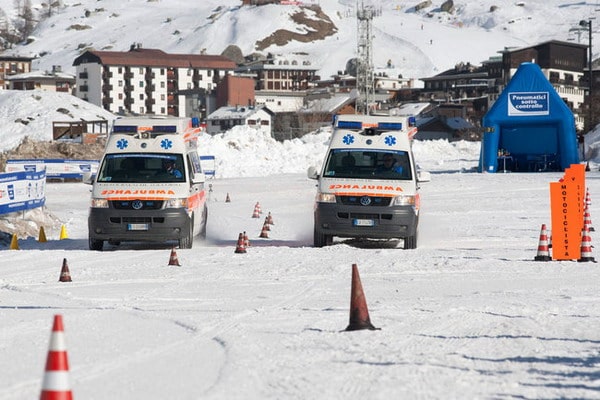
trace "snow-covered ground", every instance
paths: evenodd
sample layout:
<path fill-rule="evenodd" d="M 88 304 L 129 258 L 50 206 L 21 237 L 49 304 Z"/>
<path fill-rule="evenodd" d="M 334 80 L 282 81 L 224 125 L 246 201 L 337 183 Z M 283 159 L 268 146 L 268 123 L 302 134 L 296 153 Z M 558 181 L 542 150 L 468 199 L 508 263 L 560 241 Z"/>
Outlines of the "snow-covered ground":
<path fill-rule="evenodd" d="M 47 231 L 48 243 L 38 243 L 34 238 L 19 240 L 20 250 L 3 250 L 0 282 L 0 398 L 9 400 L 39 397 L 53 316 L 60 313 L 64 319 L 72 391 L 75 399 L 409 399 L 600 398 L 600 270 L 597 263 L 535 262 L 541 223 L 550 224 L 549 183 L 560 179 L 561 173 L 519 174 L 472 174 L 478 158 L 479 143 L 415 142 L 417 163 L 432 172 L 432 181 L 422 186 L 422 212 L 418 249 L 396 249 L 397 243 L 338 241 L 329 248 L 311 248 L 314 183 L 302 173 L 285 171 L 286 151 L 303 170 L 311 161 L 267 143 L 255 147 L 242 140 L 227 151 L 212 153 L 232 164 L 237 154 L 238 177 L 230 165 L 218 165 L 224 175 L 210 182 L 208 239 L 195 242 L 193 249 L 176 251 L 181 266 L 168 266 L 171 248 L 129 245 L 100 252 L 87 251 L 87 211 L 90 187 L 79 183 L 49 184 L 47 208 L 63 219 L 69 239 L 58 240 L 59 231 Z M 372 323 L 381 330 L 344 332 L 349 320 L 351 265 L 357 263 Z M 599 215 L 600 175 L 596 168 L 587 174 L 592 222 Z M 275 219 L 268 239 L 258 238 L 264 219 L 250 218 L 256 201 Z M 237 236 L 246 230 L 252 243 L 245 254 L 234 254 Z M 325 149 L 317 134 L 294 148 Z M 73 282 L 58 282 L 63 259 L 67 259 Z M 263 172 L 243 175 L 246 167 Z M 254 153 L 253 160 L 235 146 Z"/>

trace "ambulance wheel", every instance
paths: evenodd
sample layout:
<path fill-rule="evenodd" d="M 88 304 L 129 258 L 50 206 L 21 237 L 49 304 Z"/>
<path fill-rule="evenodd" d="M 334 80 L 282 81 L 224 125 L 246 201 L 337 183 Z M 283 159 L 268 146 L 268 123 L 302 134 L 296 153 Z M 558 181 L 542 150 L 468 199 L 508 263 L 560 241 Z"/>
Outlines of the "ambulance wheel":
<path fill-rule="evenodd" d="M 179 247 L 182 249 L 191 249 L 193 244 L 193 221 L 190 221 L 189 227 L 188 231 L 185 236 L 179 239 Z"/>
<path fill-rule="evenodd" d="M 98 251 L 102 251 L 103 247 L 103 241 L 90 238 L 89 239 L 89 249 L 91 250 Z"/>
<path fill-rule="evenodd" d="M 331 245 L 333 242 L 333 236 L 331 235 L 326 235 L 315 226 L 314 231 L 314 247 L 323 247 Z"/>
<path fill-rule="evenodd" d="M 207 227 L 207 223 L 208 211 L 206 207 L 205 207 L 203 211 L 202 220 L 203 221 L 202 224 L 199 234 L 199 236 L 201 239 L 205 239 L 206 237 Z"/>
<path fill-rule="evenodd" d="M 404 240 L 404 249 L 416 249 L 417 247 L 417 236 L 416 234 L 413 236 L 405 237 Z"/>

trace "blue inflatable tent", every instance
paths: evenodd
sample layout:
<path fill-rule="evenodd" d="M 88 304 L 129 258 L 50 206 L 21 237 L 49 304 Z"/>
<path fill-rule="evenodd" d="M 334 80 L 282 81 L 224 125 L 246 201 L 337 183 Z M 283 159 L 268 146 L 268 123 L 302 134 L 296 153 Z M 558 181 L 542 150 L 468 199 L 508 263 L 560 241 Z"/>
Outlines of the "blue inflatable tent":
<path fill-rule="evenodd" d="M 479 171 L 492 172 L 503 171 L 526 172 L 551 171 L 561 171 L 573 164 L 579 163 L 577 140 L 574 117 L 572 112 L 556 92 L 536 63 L 522 63 L 502 93 L 483 119 L 484 130 L 479 163 Z"/>

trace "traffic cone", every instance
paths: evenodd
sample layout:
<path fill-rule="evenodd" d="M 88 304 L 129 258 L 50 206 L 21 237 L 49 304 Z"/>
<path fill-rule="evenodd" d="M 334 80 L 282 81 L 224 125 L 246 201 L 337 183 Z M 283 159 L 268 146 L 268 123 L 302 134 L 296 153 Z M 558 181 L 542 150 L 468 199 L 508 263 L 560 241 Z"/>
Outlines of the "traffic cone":
<path fill-rule="evenodd" d="M 253 211 L 252 218 L 260 218 L 260 206 L 258 202 L 257 202 L 255 206 Z"/>
<path fill-rule="evenodd" d="M 173 247 L 171 251 L 168 265 L 171 266 L 181 266 L 181 265 L 178 260 L 177 253 L 176 255 L 175 247 Z"/>
<path fill-rule="evenodd" d="M 591 233 L 592 232 L 596 230 L 593 228 L 591 219 L 588 207 L 587 208 L 587 204 L 584 209 L 584 226 L 588 225 L 588 229 Z"/>
<path fill-rule="evenodd" d="M 41 226 L 39 232 L 38 238 L 38 242 L 47 242 L 47 240 L 43 226 Z"/>
<path fill-rule="evenodd" d="M 13 234 L 12 237 L 10 245 L 10 249 L 13 250 L 19 250 L 18 238 L 16 234 Z"/>
<path fill-rule="evenodd" d="M 268 212 L 267 219 L 268 224 L 270 225 L 274 225 L 273 219 L 271 214 L 272 213 Z"/>
<path fill-rule="evenodd" d="M 589 162 L 590 161 L 586 162 L 585 171 L 587 172 L 591 171 L 590 169 Z"/>
<path fill-rule="evenodd" d="M 357 266 L 357 264 L 352 264 L 351 302 L 350 307 L 350 315 L 349 324 L 345 331 L 361 330 L 365 329 L 374 330 L 378 329 L 371 324 L 365 296 L 363 290 Z"/>
<path fill-rule="evenodd" d="M 586 192 L 585 203 L 588 207 L 589 206 L 591 205 L 591 198 L 589 193 L 589 189 L 590 188 L 586 189 Z"/>
<path fill-rule="evenodd" d="M 41 393 L 40 400 L 72 400 L 73 398 L 69 380 L 69 372 L 68 357 L 66 347 L 62 315 L 55 315 L 54 318 L 46 364 Z"/>
<path fill-rule="evenodd" d="M 238 237 L 237 245 L 236 246 L 235 253 L 241 254 L 242 253 L 246 253 L 246 249 L 244 241 L 244 236 L 241 232 Z"/>
<path fill-rule="evenodd" d="M 539 239 L 537 254 L 534 258 L 534 261 L 551 261 L 549 250 L 548 238 L 547 234 L 546 225 L 542 223 Z"/>
<path fill-rule="evenodd" d="M 243 233 L 243 240 L 245 248 L 247 248 L 251 246 L 250 243 L 248 236 L 245 230 Z"/>
<path fill-rule="evenodd" d="M 71 277 L 66 258 L 64 258 L 63 261 L 60 275 L 59 280 L 59 282 L 70 282 L 72 281 Z"/>
<path fill-rule="evenodd" d="M 580 262 L 596 262 L 591 252 L 592 247 L 591 242 L 591 238 L 589 235 L 589 230 L 587 226 L 584 226 L 581 243 L 581 254 L 578 260 Z"/>
<path fill-rule="evenodd" d="M 257 208 L 259 214 L 263 214 L 262 213 L 261 207 L 258 201 L 255 206 L 255 208 Z"/>
<path fill-rule="evenodd" d="M 267 224 L 263 224 L 263 226 L 261 232 L 259 236 L 261 238 L 269 238 L 268 231 L 268 226 Z"/>
<path fill-rule="evenodd" d="M 268 231 L 270 231 L 270 227 L 268 222 L 268 218 L 266 217 L 263 226 L 264 224 L 264 229 Z"/>
<path fill-rule="evenodd" d="M 230 198 L 229 193 L 227 193 L 225 202 L 231 202 Z"/>
<path fill-rule="evenodd" d="M 65 225 L 62 225 L 61 228 L 59 239 L 60 240 L 67 239 L 68 237 Z"/>

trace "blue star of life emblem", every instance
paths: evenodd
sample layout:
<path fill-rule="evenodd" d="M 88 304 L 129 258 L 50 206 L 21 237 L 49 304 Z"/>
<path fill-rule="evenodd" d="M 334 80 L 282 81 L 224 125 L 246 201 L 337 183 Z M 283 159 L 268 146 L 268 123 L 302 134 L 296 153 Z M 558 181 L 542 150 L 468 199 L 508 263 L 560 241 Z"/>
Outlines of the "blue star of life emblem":
<path fill-rule="evenodd" d="M 116 146 L 117 148 L 122 150 L 128 147 L 128 141 L 125 139 L 121 139 L 117 141 Z"/>
<path fill-rule="evenodd" d="M 396 143 L 396 138 L 393 136 L 387 136 L 384 141 L 386 145 L 391 146 L 395 145 Z"/>
<path fill-rule="evenodd" d="M 166 149 L 170 149 L 172 147 L 173 143 L 170 139 L 163 139 L 160 144 L 161 148 Z"/>
<path fill-rule="evenodd" d="M 344 144 L 349 145 L 353 143 L 354 141 L 354 136 L 350 134 L 348 134 L 344 136 L 342 140 Z"/>

